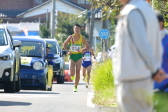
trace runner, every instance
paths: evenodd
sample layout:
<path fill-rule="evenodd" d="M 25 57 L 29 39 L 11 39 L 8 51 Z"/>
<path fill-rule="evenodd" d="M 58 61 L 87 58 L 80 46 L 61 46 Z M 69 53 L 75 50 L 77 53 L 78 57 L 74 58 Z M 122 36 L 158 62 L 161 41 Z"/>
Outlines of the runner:
<path fill-rule="evenodd" d="M 93 58 L 96 59 L 96 57 L 95 56 L 92 48 L 88 48 L 90 49 L 83 49 L 82 51 L 83 55 L 82 66 L 83 80 L 85 80 L 86 72 L 87 69 L 87 79 L 86 88 L 88 88 L 90 79 L 91 68 L 92 64 L 92 56 L 93 54 Z"/>
<path fill-rule="evenodd" d="M 71 79 L 73 80 L 75 79 L 75 83 L 73 90 L 75 92 L 79 91 L 77 89 L 77 88 L 80 78 L 80 72 L 82 60 L 82 56 L 81 49 L 83 43 L 85 47 L 82 49 L 86 49 L 88 48 L 88 44 L 85 38 L 80 34 L 81 28 L 81 26 L 77 24 L 74 27 L 74 34 L 69 36 L 65 41 L 63 44 L 64 49 L 68 52 L 68 55 L 70 55 L 70 69 Z M 69 50 L 68 51 L 67 46 L 70 42 L 71 45 Z M 76 79 L 75 77 L 75 73 L 76 75 Z"/>

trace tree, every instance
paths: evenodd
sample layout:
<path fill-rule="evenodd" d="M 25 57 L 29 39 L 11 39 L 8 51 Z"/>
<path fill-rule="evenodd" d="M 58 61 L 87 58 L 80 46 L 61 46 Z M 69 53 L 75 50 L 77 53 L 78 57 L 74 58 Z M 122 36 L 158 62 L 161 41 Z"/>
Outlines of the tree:
<path fill-rule="evenodd" d="M 168 28 L 168 1 L 166 0 L 154 0 L 154 9 L 158 10 L 159 11 L 163 14 L 165 22 L 165 27 Z"/>
<path fill-rule="evenodd" d="M 64 12 L 59 12 L 57 19 L 58 22 L 56 31 L 57 33 L 55 37 L 59 42 L 61 45 L 63 41 L 64 42 L 68 36 L 73 34 L 74 33 L 73 30 L 74 25 L 77 24 L 81 25 L 83 28 L 84 23 L 86 19 L 85 15 L 84 17 L 78 17 L 78 15 L 63 13 Z M 81 34 L 86 38 L 88 38 L 88 34 L 86 34 L 86 31 L 85 33 L 84 29 L 82 29 Z"/>
<path fill-rule="evenodd" d="M 47 27 L 46 24 L 41 24 L 40 27 L 40 36 L 43 38 L 49 38 L 51 34 L 50 30 L 49 29 L 49 22 L 47 22 Z"/>
<path fill-rule="evenodd" d="M 112 25 L 108 28 L 110 32 L 110 35 L 108 39 L 106 44 L 109 45 L 105 47 L 109 47 L 114 44 L 115 38 L 114 40 L 115 35 L 115 31 L 116 23 L 120 10 L 120 9 L 122 5 L 123 4 L 121 4 L 116 0 L 87 0 L 90 1 L 92 3 L 92 7 L 95 8 L 101 8 L 101 10 L 103 15 L 102 17 L 102 21 L 106 19 L 109 19 L 110 20 Z M 107 51 L 107 48 L 106 49 Z"/>
<path fill-rule="evenodd" d="M 116 0 L 87 0 L 91 2 L 93 7 L 96 8 L 102 8 L 102 13 L 104 14 L 102 19 L 117 19 L 117 15 L 119 14 L 120 9 L 122 5 Z"/>

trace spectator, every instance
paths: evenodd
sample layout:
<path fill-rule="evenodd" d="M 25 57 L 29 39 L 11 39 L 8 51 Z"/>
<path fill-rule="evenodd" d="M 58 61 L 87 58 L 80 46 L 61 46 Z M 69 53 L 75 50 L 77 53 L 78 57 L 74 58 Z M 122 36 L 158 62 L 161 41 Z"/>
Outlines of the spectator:
<path fill-rule="evenodd" d="M 165 72 L 161 69 L 162 55 L 162 50 L 161 39 L 159 33 L 159 27 L 156 16 L 154 12 L 147 2 L 143 0 L 120 0 L 118 1 L 125 4 L 120 13 L 118 24 L 116 29 L 115 46 L 114 66 L 115 80 L 116 85 L 117 83 L 117 99 L 120 112 L 152 112 L 153 108 L 152 99 L 153 80 L 159 82 L 163 81 L 166 77 Z"/>
<path fill-rule="evenodd" d="M 166 74 L 168 74 L 168 51 L 167 53 L 168 49 L 168 35 L 166 29 L 164 27 L 164 18 L 162 14 L 159 12 L 157 11 L 155 12 L 158 19 L 159 24 L 160 26 L 160 30 L 162 42 L 163 50 L 162 63 L 162 67 Z M 160 83 L 155 82 L 154 85 L 154 89 L 159 89 L 159 90 L 167 92 L 168 90 L 168 79 L 165 80 Z"/>

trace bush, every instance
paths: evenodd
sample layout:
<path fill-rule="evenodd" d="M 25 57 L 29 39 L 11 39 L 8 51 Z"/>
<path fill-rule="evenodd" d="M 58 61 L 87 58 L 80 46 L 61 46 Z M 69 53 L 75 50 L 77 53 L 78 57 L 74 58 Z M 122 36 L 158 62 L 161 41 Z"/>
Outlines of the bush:
<path fill-rule="evenodd" d="M 155 112 L 167 112 L 168 110 L 167 102 L 168 98 L 168 93 L 167 92 L 157 91 L 159 92 L 155 92 L 154 95 L 154 108 Z"/>
<path fill-rule="evenodd" d="M 101 63 L 96 63 L 95 67 L 94 65 L 93 67 L 91 75 L 91 80 L 92 84 L 95 94 L 94 99 L 93 97 L 93 102 L 99 105 L 109 106 L 113 106 L 116 105 L 115 90 L 114 79 L 112 71 L 112 63 L 111 59 L 106 60 L 105 62 Z"/>
<path fill-rule="evenodd" d="M 94 69 L 93 67 L 92 74 L 92 80 L 91 78 L 92 84 L 93 86 L 95 91 L 97 91 L 108 88 L 114 88 L 114 81 L 112 71 L 112 61 L 109 59 L 104 62 L 102 63 L 97 63 L 97 66 L 96 64 Z"/>

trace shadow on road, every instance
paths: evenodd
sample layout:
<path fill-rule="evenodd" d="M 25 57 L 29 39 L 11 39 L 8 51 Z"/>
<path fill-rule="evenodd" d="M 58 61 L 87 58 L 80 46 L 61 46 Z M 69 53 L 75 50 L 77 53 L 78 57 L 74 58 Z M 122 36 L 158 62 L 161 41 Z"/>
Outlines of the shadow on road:
<path fill-rule="evenodd" d="M 20 102 L 6 101 L 0 101 L 0 106 L 25 106 L 32 105 L 32 103 L 24 102 Z"/>
<path fill-rule="evenodd" d="M 26 91 L 22 92 L 23 91 L 15 93 L 13 94 L 59 94 L 61 93 L 48 92 L 33 92 L 35 91 L 31 92 L 28 91 L 24 92 Z"/>
<path fill-rule="evenodd" d="M 60 84 L 63 85 L 74 85 L 74 82 L 67 82 L 69 83 Z M 86 83 L 80 83 L 80 81 L 78 85 L 86 85 Z M 54 83 L 52 84 L 56 84 L 58 83 Z"/>
<path fill-rule="evenodd" d="M 46 91 L 46 92 L 41 91 L 43 92 L 36 91 L 32 91 L 26 90 L 28 91 L 23 90 L 23 91 L 12 93 L 5 93 L 4 91 L 0 91 L 0 94 L 4 93 L 7 94 L 59 94 L 61 93 L 50 92 Z"/>

